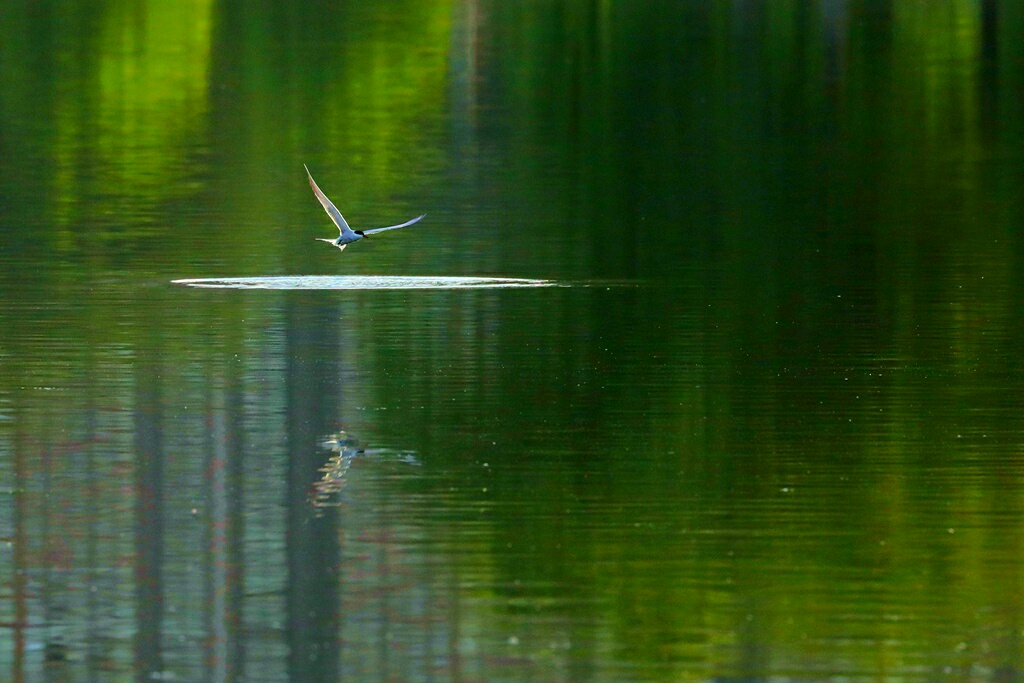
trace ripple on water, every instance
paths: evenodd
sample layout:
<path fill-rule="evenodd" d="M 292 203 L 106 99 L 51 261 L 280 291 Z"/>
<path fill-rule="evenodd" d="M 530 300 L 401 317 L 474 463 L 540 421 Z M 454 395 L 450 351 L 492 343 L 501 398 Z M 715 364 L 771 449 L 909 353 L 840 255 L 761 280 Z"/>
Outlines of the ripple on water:
<path fill-rule="evenodd" d="M 556 282 L 547 280 L 512 278 L 426 276 L 286 276 L 180 279 L 171 282 L 191 287 L 241 289 L 363 290 L 398 289 L 462 289 L 540 287 L 556 286 Z"/>

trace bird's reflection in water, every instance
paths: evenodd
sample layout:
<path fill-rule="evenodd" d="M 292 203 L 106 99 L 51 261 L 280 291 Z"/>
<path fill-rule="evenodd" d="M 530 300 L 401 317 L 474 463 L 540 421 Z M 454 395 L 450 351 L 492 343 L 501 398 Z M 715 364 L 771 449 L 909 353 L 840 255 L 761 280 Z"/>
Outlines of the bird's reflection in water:
<path fill-rule="evenodd" d="M 310 498 L 311 505 L 315 508 L 324 508 L 337 506 L 342 502 L 340 495 L 348 480 L 348 472 L 356 458 L 370 457 L 376 460 L 389 460 L 419 466 L 420 462 L 412 452 L 381 448 L 367 448 L 354 437 L 343 431 L 339 431 L 323 441 L 320 446 L 331 453 L 326 462 L 319 470 L 322 474 L 321 478 L 314 483 Z"/>

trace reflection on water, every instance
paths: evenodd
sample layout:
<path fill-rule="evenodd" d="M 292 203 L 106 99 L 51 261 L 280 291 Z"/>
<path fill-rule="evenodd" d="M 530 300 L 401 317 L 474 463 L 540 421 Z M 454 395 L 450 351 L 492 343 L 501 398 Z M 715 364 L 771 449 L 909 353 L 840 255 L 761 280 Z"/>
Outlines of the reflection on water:
<path fill-rule="evenodd" d="M 0 2 L 0 662 L 0 681 L 393 681 L 1020 680 L 1024 623 L 1024 301 L 1019 170 L 1024 153 L 1024 13 L 1015 3 L 830 0 L 826 3 L 425 0 L 301 4 L 147 0 Z M 424 208 L 446 228 L 362 244 L 358 256 L 311 248 L 324 223 L 300 170 L 306 161 L 367 221 Z"/>
<path fill-rule="evenodd" d="M 309 502 L 315 507 L 328 507 L 340 505 L 339 494 L 349 480 L 346 475 L 356 457 L 365 456 L 378 461 L 396 460 L 411 465 L 422 465 L 413 453 L 381 449 L 366 448 L 353 437 L 344 432 L 339 432 L 323 443 L 322 447 L 332 453 L 321 469 L 322 477 L 311 486 L 313 490 Z"/>

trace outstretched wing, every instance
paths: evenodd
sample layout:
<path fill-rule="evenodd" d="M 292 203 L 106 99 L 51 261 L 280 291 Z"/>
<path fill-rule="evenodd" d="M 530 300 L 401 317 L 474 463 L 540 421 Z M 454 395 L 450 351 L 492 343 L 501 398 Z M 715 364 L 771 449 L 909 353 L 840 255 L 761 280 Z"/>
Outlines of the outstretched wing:
<path fill-rule="evenodd" d="M 407 222 L 397 225 L 373 229 L 359 231 L 365 235 L 370 235 L 381 232 L 406 227 L 416 223 L 425 217 L 425 213 Z"/>
<path fill-rule="evenodd" d="M 308 169 L 304 164 L 310 184 L 317 198 L 327 213 L 338 228 L 340 233 L 343 235 L 347 232 L 351 233 L 351 229 L 339 211 L 335 206 L 324 194 L 317 185 Z"/>

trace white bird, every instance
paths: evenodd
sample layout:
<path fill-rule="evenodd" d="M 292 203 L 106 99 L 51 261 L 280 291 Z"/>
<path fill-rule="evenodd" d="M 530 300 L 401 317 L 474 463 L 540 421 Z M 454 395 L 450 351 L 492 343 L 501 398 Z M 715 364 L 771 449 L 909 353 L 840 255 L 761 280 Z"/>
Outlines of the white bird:
<path fill-rule="evenodd" d="M 327 213 L 338 228 L 340 233 L 339 237 L 335 239 L 325 238 L 314 238 L 320 241 L 328 242 L 343 251 L 347 245 L 365 237 L 384 231 L 407 227 L 421 220 L 426 215 L 424 214 L 402 224 L 379 228 L 363 230 L 352 230 L 340 212 L 335 206 L 318 187 L 307 167 L 304 165 L 308 175 L 310 184 L 317 198 Z"/>

